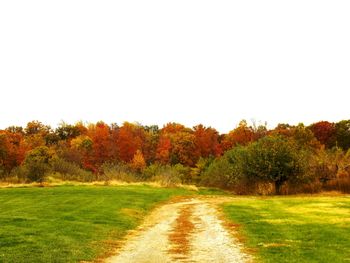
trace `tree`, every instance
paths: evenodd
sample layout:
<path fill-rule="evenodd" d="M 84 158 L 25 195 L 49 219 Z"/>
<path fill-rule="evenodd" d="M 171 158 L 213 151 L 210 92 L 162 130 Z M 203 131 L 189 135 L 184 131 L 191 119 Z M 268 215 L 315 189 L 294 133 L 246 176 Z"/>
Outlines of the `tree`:
<path fill-rule="evenodd" d="M 160 134 L 159 142 L 157 148 L 157 152 L 156 159 L 163 164 L 169 164 L 174 165 L 180 163 L 189 166 L 193 167 L 199 158 L 199 155 L 196 147 L 195 140 L 195 136 L 193 133 L 193 131 L 180 124 L 174 123 L 169 123 L 161 129 Z"/>
<path fill-rule="evenodd" d="M 117 147 L 120 160 L 124 161 L 125 162 L 130 162 L 133 158 L 137 150 L 142 150 L 143 146 L 144 146 L 145 134 L 143 129 L 142 126 L 134 124 L 127 122 L 126 121 L 120 129 L 119 128 L 116 144 Z"/>
<path fill-rule="evenodd" d="M 224 151 L 228 150 L 235 146 L 240 145 L 246 145 L 254 140 L 254 131 L 252 127 L 248 126 L 247 121 L 243 120 L 239 123 L 238 127 L 231 131 L 226 135 L 225 135 L 223 140 L 222 143 L 222 147 Z"/>
<path fill-rule="evenodd" d="M 143 127 L 145 135 L 143 150 L 144 156 L 147 163 L 148 164 L 154 163 L 156 159 L 157 151 L 157 146 L 159 142 L 160 133 L 159 129 L 157 125 L 154 125 L 150 126 L 145 126 Z"/>
<path fill-rule="evenodd" d="M 321 147 L 320 143 L 315 137 L 311 130 L 307 127 L 303 126 L 305 125 L 301 123 L 296 126 L 294 126 L 291 130 L 291 136 L 290 138 L 294 140 L 297 146 L 301 147 L 302 148 L 314 149 L 318 149 Z"/>
<path fill-rule="evenodd" d="M 30 122 L 29 122 L 24 130 L 25 132 L 25 141 L 27 145 L 27 148 L 32 149 L 36 148 L 37 147 L 46 145 L 46 136 L 50 134 L 51 130 L 50 126 L 45 125 L 38 121 L 32 121 Z"/>
<path fill-rule="evenodd" d="M 157 147 L 156 156 L 156 160 L 162 164 L 169 164 L 170 162 L 171 143 L 171 141 L 169 137 L 162 134 L 159 139 Z"/>
<path fill-rule="evenodd" d="M 247 146 L 247 151 L 242 153 L 244 154 L 241 168 L 244 175 L 254 180 L 254 178 L 261 179 L 274 183 L 276 194 L 280 194 L 281 186 L 290 179 L 297 179 L 298 177 L 303 175 L 306 163 L 306 158 L 304 152 L 298 149 L 292 141 L 280 136 L 267 136 Z"/>
<path fill-rule="evenodd" d="M 50 169 L 50 160 L 52 159 L 53 155 L 50 151 L 48 147 L 44 146 L 40 146 L 28 152 L 24 161 L 24 165 L 25 173 L 27 177 L 28 180 L 32 182 L 43 182 L 46 174 Z"/>
<path fill-rule="evenodd" d="M 91 151 L 87 152 L 89 156 L 89 160 L 90 164 L 94 167 L 94 170 L 98 171 L 100 166 L 105 162 L 111 161 L 112 157 L 112 143 L 111 139 L 109 126 L 103 122 L 98 122 L 94 125 L 89 125 L 88 130 L 88 135 L 92 141 L 92 147 Z"/>
<path fill-rule="evenodd" d="M 25 156 L 26 148 L 24 144 L 23 137 L 22 133 L 14 133 L 6 131 L 0 131 L 0 165 L 6 173 L 10 173 L 12 169 L 21 164 Z"/>
<path fill-rule="evenodd" d="M 82 134 L 81 131 L 81 130 L 78 125 L 71 125 L 64 122 L 61 122 L 59 126 L 56 128 L 55 132 L 61 141 L 62 140 L 70 140 Z"/>
<path fill-rule="evenodd" d="M 321 121 L 310 125 L 310 128 L 317 140 L 328 148 L 332 148 L 335 144 L 335 139 L 336 133 L 335 124 L 327 121 Z"/>
<path fill-rule="evenodd" d="M 136 172 L 141 173 L 144 169 L 146 167 L 146 163 L 143 155 L 141 151 L 139 150 L 137 150 L 130 165 Z"/>
<path fill-rule="evenodd" d="M 294 127 L 288 124 L 283 123 L 279 123 L 275 128 L 275 129 L 269 131 L 269 135 L 282 135 L 288 137 L 290 137 L 292 135 L 292 131 Z"/>
<path fill-rule="evenodd" d="M 200 157 L 219 156 L 221 153 L 221 149 L 219 141 L 219 136 L 218 132 L 214 129 L 210 127 L 204 127 L 201 123 L 193 128 L 194 129 L 195 143 L 198 153 Z"/>
<path fill-rule="evenodd" d="M 347 150 L 350 148 L 350 120 L 343 120 L 335 124 L 336 142 L 337 146 L 342 148 L 342 149 L 346 151 Z"/>

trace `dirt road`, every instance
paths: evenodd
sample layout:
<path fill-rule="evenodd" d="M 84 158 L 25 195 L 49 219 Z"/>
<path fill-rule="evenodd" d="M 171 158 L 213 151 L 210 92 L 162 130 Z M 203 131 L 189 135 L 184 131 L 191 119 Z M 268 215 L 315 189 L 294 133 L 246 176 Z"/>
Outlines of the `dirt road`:
<path fill-rule="evenodd" d="M 227 200 L 227 198 L 194 198 L 170 203 L 155 209 L 139 228 L 129 236 L 123 247 L 119 250 L 117 255 L 107 259 L 107 263 L 148 263 L 181 262 L 214 262 L 218 263 L 235 262 L 251 262 L 251 257 L 243 252 L 241 245 L 233 235 L 233 229 L 228 230 L 221 218 L 217 205 Z"/>

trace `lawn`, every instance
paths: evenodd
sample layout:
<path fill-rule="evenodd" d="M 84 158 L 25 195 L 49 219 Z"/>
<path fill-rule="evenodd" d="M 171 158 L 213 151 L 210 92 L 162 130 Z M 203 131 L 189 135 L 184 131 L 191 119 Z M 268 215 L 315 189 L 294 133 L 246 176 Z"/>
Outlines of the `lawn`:
<path fill-rule="evenodd" d="M 136 227 L 149 210 L 158 203 L 177 195 L 186 195 L 194 193 L 183 189 L 175 189 L 155 188 L 147 186 L 62 186 L 58 187 L 0 189 L 0 262 L 78 262 L 82 260 L 92 260 L 104 254 L 114 242 L 124 236 L 128 230 Z"/>
<path fill-rule="evenodd" d="M 328 197 L 307 196 L 303 197 L 237 198 L 237 201 L 224 206 L 224 211 L 229 219 L 235 223 L 239 224 L 238 228 L 239 234 L 245 244 L 256 256 L 257 262 L 330 262 L 334 263 L 339 262 L 350 262 L 350 196 L 336 196 Z"/>

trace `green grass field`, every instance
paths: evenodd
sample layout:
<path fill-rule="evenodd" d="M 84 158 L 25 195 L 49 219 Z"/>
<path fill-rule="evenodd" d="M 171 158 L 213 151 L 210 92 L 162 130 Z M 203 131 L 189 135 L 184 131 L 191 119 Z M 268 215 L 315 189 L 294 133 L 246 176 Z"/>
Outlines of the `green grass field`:
<path fill-rule="evenodd" d="M 145 186 L 120 186 L 116 187 L 92 186 L 63 186 L 59 187 L 0 189 L 0 262 L 78 262 L 82 260 L 91 260 L 104 254 L 109 248 L 110 244 L 109 240 L 118 240 L 130 229 L 135 228 L 148 211 L 158 203 L 177 195 L 186 195 L 194 193 L 183 189 L 164 189 Z"/>
<path fill-rule="evenodd" d="M 340 262 L 350 262 L 350 196 L 318 197 L 282 197 L 260 198 L 237 198 L 237 201 L 224 206 L 224 211 L 228 217 L 235 223 L 239 224 L 239 234 L 242 238 L 246 247 L 250 248 L 256 256 L 258 262 L 329 262 L 333 263 Z"/>
<path fill-rule="evenodd" d="M 74 262 L 93 260 L 102 256 L 115 246 L 115 242 L 123 237 L 127 231 L 136 227 L 142 219 L 154 206 L 175 196 L 180 196 L 197 194 L 204 195 L 219 195 L 228 193 L 213 189 L 202 189 L 198 192 L 177 188 L 158 188 L 141 186 L 70 186 L 0 189 L 0 262 Z M 350 262 L 350 196 L 307 196 L 303 197 L 237 197 L 235 202 L 224 205 L 224 212 L 232 222 L 239 225 L 238 230 L 244 244 L 259 262 Z"/>

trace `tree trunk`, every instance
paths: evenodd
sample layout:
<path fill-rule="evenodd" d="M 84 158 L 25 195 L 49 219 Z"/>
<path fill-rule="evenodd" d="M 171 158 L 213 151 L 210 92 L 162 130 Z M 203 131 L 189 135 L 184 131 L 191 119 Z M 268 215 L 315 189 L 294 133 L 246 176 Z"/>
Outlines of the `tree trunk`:
<path fill-rule="evenodd" d="M 275 181 L 275 193 L 276 195 L 280 195 L 281 193 L 281 188 L 283 184 L 283 181 Z"/>

